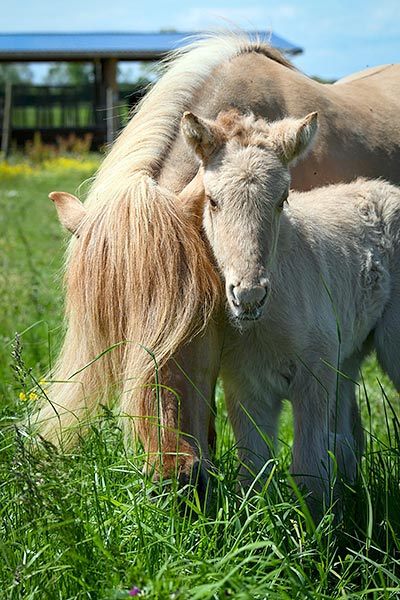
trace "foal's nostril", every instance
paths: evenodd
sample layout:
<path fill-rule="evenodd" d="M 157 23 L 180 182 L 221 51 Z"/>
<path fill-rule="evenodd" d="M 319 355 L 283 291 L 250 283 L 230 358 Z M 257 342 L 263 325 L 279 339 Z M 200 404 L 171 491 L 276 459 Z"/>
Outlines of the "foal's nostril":
<path fill-rule="evenodd" d="M 258 305 L 261 307 L 265 304 L 267 298 L 267 294 L 268 295 L 266 286 L 265 285 L 264 292 L 264 296 L 258 301 Z"/>
<path fill-rule="evenodd" d="M 231 284 L 229 286 L 229 295 L 232 302 L 235 307 L 238 307 L 240 304 L 239 292 L 239 288 L 240 284 L 237 285 Z"/>

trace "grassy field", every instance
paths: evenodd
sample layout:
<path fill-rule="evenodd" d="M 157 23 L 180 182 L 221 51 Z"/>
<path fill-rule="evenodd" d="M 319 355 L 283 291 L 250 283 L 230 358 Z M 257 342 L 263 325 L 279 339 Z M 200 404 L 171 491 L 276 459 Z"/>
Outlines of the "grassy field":
<path fill-rule="evenodd" d="M 124 444 L 118 421 L 108 409 L 73 453 L 63 454 L 41 441 L 34 444 L 21 422 L 33 410 L 37 397 L 31 393 L 33 381 L 40 381 L 54 359 L 62 337 L 62 260 L 67 238 L 58 222 L 47 192 L 58 189 L 74 193 L 96 168 L 96 162 L 56 159 L 38 168 L 19 163 L 11 166 L 0 163 L 0 323 L 0 598 L 15 600 L 113 599 L 137 596 L 149 599 L 249 599 L 375 599 L 400 597 L 400 482 L 399 398 L 372 358 L 365 364 L 359 395 L 367 436 L 366 452 L 360 468 L 359 484 L 348 490 L 348 507 L 342 523 L 334 523 L 329 512 L 317 529 L 308 517 L 302 497 L 294 497 L 288 486 L 291 436 L 290 408 L 286 405 L 281 428 L 282 443 L 272 475 L 261 493 L 246 497 L 235 491 L 235 450 L 224 408 L 222 391 L 218 393 L 218 441 L 211 508 L 204 515 L 195 494 L 186 498 L 180 489 L 155 487 L 142 476 L 142 457 Z"/>

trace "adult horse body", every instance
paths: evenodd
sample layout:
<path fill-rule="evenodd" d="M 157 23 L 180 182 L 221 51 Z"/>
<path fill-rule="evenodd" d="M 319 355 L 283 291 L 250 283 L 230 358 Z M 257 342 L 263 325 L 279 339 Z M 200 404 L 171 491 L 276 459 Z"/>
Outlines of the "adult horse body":
<path fill-rule="evenodd" d="M 75 204 L 71 214 L 68 200 L 57 198 L 61 218 L 75 234 L 69 249 L 66 272 L 67 300 L 67 332 L 53 376 L 55 382 L 49 390 L 50 404 L 46 404 L 38 415 L 45 435 L 54 438 L 81 426 L 86 417 L 96 414 L 99 406 L 117 395 L 121 409 L 151 455 L 163 451 L 163 474 L 177 469 L 184 481 L 196 460 L 208 458 L 208 443 L 213 434 L 212 395 L 219 370 L 223 328 L 213 319 L 220 296 L 219 278 L 200 235 L 198 224 L 176 195 L 191 181 L 199 166 L 178 129 L 183 112 L 190 109 L 212 119 L 222 110 L 232 107 L 273 120 L 288 115 L 298 116 L 317 109 L 320 114 L 320 133 L 306 163 L 300 162 L 292 169 L 293 185 L 299 189 L 341 180 L 348 181 L 358 175 L 381 176 L 400 182 L 400 124 L 398 118 L 400 90 L 399 65 L 378 69 L 375 74 L 334 85 L 321 85 L 298 72 L 272 47 L 234 35 L 207 38 L 178 52 L 157 84 L 149 92 L 105 160 L 94 181 L 84 209 Z M 156 362 L 158 371 L 155 385 L 154 373 Z"/>

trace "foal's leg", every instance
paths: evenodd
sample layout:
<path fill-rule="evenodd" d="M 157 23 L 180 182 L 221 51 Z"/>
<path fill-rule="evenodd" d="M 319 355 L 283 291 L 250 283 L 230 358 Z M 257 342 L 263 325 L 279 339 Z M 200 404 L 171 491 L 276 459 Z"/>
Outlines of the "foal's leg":
<path fill-rule="evenodd" d="M 262 471 L 265 479 L 271 468 L 269 462 L 273 455 L 274 445 L 277 439 L 279 417 L 281 410 L 281 398 L 270 390 L 266 389 L 256 376 L 251 374 L 247 368 L 242 370 L 235 364 L 234 369 L 230 370 L 225 367 L 222 372 L 225 396 L 228 414 L 233 430 L 237 447 L 240 466 L 239 475 L 242 484 L 250 486 L 256 475 Z"/>
<path fill-rule="evenodd" d="M 392 295 L 390 301 L 387 305 L 383 314 L 375 329 L 374 340 L 378 360 L 383 369 L 388 375 L 392 381 L 397 391 L 400 392 L 400 362 L 399 358 L 400 340 L 400 283 L 393 286 Z"/>
<path fill-rule="evenodd" d="M 343 436 L 345 444 L 350 445 L 354 450 L 356 459 L 360 460 L 364 451 L 364 431 L 362 424 L 356 393 L 357 380 L 359 379 L 360 367 L 365 354 L 364 352 L 357 352 L 356 354 L 345 361 L 340 370 L 345 375 L 339 377 L 339 394 L 340 406 L 336 416 L 338 433 Z M 350 473 L 346 480 L 350 481 L 354 480 L 355 473 Z"/>
<path fill-rule="evenodd" d="M 356 422 L 356 428 L 361 427 L 353 393 L 346 389 L 343 396 L 340 395 L 340 387 L 335 369 L 328 367 L 320 361 L 313 367 L 300 366 L 292 383 L 290 393 L 293 406 L 294 426 L 293 460 L 291 470 L 298 485 L 310 493 L 309 506 L 316 520 L 323 515 L 322 508 L 340 497 L 340 479 L 353 481 L 356 473 L 356 456 L 352 420 Z M 335 456 L 337 471 L 331 457 L 330 453 Z M 333 489 L 335 474 L 336 484 Z"/>

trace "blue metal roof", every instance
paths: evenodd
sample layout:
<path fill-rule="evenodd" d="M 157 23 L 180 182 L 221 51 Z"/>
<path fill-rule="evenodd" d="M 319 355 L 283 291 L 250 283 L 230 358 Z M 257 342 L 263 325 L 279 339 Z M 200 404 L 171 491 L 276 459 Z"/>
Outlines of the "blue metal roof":
<path fill-rule="evenodd" d="M 120 60 L 138 60 L 155 59 L 168 52 L 188 43 L 188 38 L 200 34 L 179 32 L 143 33 L 115 33 L 106 32 L 102 33 L 14 33 L 0 34 L 0 61 L 21 61 L 88 60 L 98 57 L 114 57 Z M 293 54 L 302 52 L 302 49 L 277 35 L 265 32 L 247 32 L 249 36 L 268 40 L 272 45 L 280 50 Z"/>

